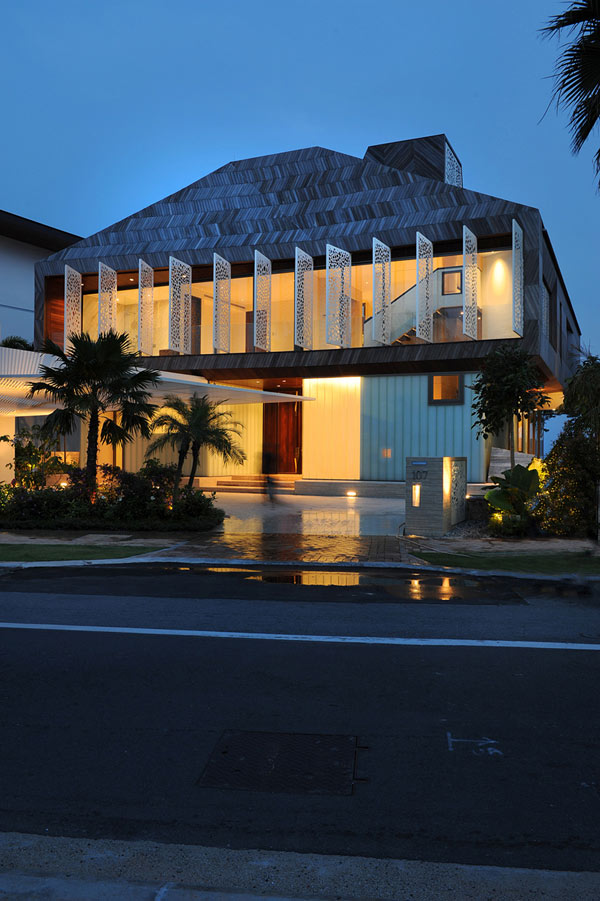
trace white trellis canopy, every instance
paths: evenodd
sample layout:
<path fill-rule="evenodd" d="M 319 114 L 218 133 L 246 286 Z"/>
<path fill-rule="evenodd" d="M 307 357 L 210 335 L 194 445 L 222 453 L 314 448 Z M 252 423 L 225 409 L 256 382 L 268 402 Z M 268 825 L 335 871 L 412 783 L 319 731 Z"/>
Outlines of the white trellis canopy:
<path fill-rule="evenodd" d="M 417 231 L 416 239 L 416 337 L 430 343 L 433 341 L 433 243 Z"/>
<path fill-rule="evenodd" d="M 98 288 L 98 334 L 107 332 L 112 329 L 116 331 L 117 325 L 117 272 L 102 262 L 99 263 Z"/>
<path fill-rule="evenodd" d="M 463 227 L 463 334 L 476 341 L 478 337 L 478 255 L 477 236 L 465 226 Z"/>
<path fill-rule="evenodd" d="M 73 334 L 80 334 L 82 330 L 82 277 L 80 273 L 68 265 L 65 265 L 64 276 L 65 283 L 64 306 L 64 332 L 63 347 L 66 351 L 68 343 L 68 337 Z"/>
<path fill-rule="evenodd" d="M 377 239 L 373 238 L 372 278 L 373 296 L 372 333 L 373 340 L 381 344 L 389 344 L 391 332 L 391 251 L 389 247 Z"/>
<path fill-rule="evenodd" d="M 313 306 L 314 284 L 314 266 L 312 257 L 296 246 L 295 251 L 294 296 L 294 345 L 311 351 L 313 345 Z"/>
<path fill-rule="evenodd" d="M 144 355 L 151 356 L 153 352 L 154 297 L 154 269 L 143 260 L 139 258 L 138 318 L 138 351 Z"/>
<path fill-rule="evenodd" d="M 512 266 L 513 288 L 513 331 L 521 337 L 523 337 L 524 325 L 524 270 L 523 247 L 523 232 L 521 227 L 514 218 L 512 221 Z"/>
<path fill-rule="evenodd" d="M 215 353 L 221 352 L 230 353 L 231 319 L 231 266 L 229 262 L 214 252 L 213 257 L 213 346 Z"/>
<path fill-rule="evenodd" d="M 254 284 L 254 347 L 268 352 L 271 348 L 271 261 L 255 249 Z"/>
<path fill-rule="evenodd" d="M 169 257 L 169 335 L 168 346 L 170 350 L 189 354 L 191 350 L 191 266 L 173 257 Z"/>
<path fill-rule="evenodd" d="M 351 346 L 351 256 L 349 252 L 329 244 L 326 247 L 326 343 L 345 348 Z"/>

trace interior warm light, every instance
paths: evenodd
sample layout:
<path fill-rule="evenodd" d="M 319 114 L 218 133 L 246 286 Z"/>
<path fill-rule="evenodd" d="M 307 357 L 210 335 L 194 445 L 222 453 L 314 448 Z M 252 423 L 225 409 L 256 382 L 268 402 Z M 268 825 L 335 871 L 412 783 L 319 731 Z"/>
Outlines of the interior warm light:
<path fill-rule="evenodd" d="M 505 288 L 508 274 L 508 270 L 504 261 L 499 259 L 494 262 L 492 269 L 492 282 L 494 291 L 499 292 Z"/>
<path fill-rule="evenodd" d="M 356 497 L 356 491 L 352 490 L 348 490 L 345 494 L 349 497 Z"/>
<path fill-rule="evenodd" d="M 412 507 L 420 507 L 421 483 L 413 483 L 412 488 Z"/>

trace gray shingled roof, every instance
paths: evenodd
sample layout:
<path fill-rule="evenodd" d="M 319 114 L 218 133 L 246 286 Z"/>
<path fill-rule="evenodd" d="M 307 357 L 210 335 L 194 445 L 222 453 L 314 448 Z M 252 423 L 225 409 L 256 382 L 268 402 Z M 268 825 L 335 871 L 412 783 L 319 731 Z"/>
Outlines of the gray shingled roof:
<path fill-rule="evenodd" d="M 435 175 L 437 162 L 430 154 L 431 147 L 438 155 L 443 135 L 407 142 L 400 142 L 368 148 L 363 159 L 319 147 L 313 147 L 229 163 L 192 184 L 38 263 L 40 275 L 61 273 L 66 261 L 82 272 L 94 272 L 100 259 L 119 270 L 136 269 L 140 256 L 156 269 L 167 265 L 170 254 L 194 265 L 211 263 L 214 250 L 232 262 L 252 260 L 254 247 L 272 259 L 292 259 L 296 244 L 312 255 L 324 255 L 326 242 L 336 244 L 350 251 L 369 250 L 373 235 L 391 246 L 413 245 L 417 228 L 434 241 L 461 238 L 463 222 L 479 236 L 510 233 L 512 217 L 534 211 L 529 207 L 444 183 L 443 176 L 425 177 L 419 172 Z"/>

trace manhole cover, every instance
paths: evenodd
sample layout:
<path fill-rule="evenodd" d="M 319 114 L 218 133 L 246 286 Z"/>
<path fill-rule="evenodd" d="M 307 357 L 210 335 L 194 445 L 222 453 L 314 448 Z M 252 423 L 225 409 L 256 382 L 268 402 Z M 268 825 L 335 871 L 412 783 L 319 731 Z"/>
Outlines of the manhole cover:
<path fill-rule="evenodd" d="M 200 786 L 238 790 L 314 794 L 351 795 L 353 787 L 357 741 L 356 736 L 235 731 L 225 731 L 221 736 L 198 782 Z"/>

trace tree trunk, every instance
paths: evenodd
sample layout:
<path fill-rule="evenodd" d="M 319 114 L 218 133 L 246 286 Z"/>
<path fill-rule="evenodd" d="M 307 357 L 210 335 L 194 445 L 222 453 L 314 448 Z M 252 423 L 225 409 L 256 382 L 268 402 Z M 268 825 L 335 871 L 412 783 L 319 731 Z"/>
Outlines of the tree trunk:
<path fill-rule="evenodd" d="M 513 415 L 510 420 L 508 426 L 508 440 L 510 453 L 511 469 L 513 469 L 515 465 L 515 420 Z"/>
<path fill-rule="evenodd" d="M 99 424 L 99 415 L 97 410 L 92 410 L 90 414 L 88 428 L 87 452 L 86 467 L 86 482 L 88 487 L 92 492 L 96 487 Z"/>
<path fill-rule="evenodd" d="M 189 448 L 189 441 L 184 441 L 181 445 L 179 450 L 177 467 L 173 489 L 173 496 L 172 498 L 173 504 L 176 502 L 179 489 L 179 485 L 181 480 L 183 467 Z"/>
<path fill-rule="evenodd" d="M 190 475 L 188 481 L 188 487 L 193 487 L 193 483 L 196 473 L 198 463 L 200 446 L 195 442 L 193 442 L 191 451 L 192 455 L 192 461 Z"/>

